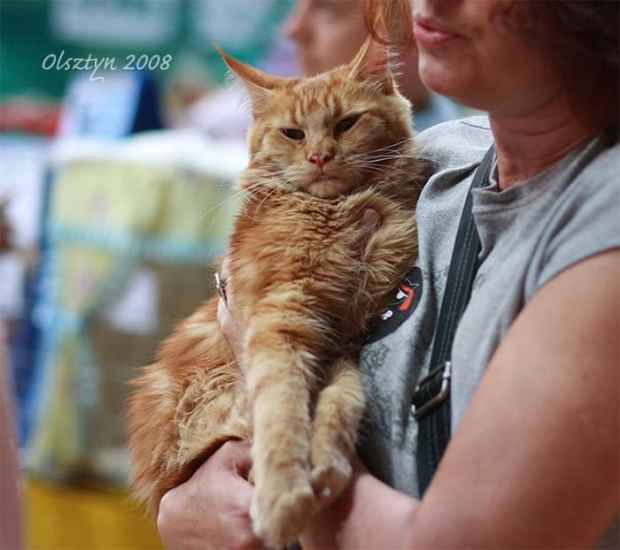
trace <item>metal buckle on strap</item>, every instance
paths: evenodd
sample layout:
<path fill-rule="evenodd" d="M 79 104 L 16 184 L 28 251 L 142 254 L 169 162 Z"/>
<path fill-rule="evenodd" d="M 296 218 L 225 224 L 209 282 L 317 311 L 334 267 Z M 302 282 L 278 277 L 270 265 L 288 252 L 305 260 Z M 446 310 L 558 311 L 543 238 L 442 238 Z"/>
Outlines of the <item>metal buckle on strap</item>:
<path fill-rule="evenodd" d="M 437 379 L 437 375 L 441 373 L 441 385 L 437 394 L 429 396 L 428 400 L 417 405 L 414 403 L 411 407 L 411 411 L 416 420 L 419 420 L 427 414 L 433 409 L 445 401 L 449 395 L 451 374 L 451 361 L 446 361 L 434 369 L 417 384 L 414 393 L 414 401 L 416 395 L 423 391 L 426 385 Z"/>

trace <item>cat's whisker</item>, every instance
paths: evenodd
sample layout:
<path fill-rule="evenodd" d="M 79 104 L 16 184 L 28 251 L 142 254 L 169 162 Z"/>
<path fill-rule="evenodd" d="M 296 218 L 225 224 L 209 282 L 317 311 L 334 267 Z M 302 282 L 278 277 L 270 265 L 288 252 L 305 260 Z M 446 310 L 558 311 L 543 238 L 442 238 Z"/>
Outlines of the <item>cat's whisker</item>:
<path fill-rule="evenodd" d="M 362 158 L 370 160 L 374 162 L 379 162 L 396 159 L 398 160 L 411 159 L 418 160 L 418 156 L 412 152 L 412 153 L 403 152 L 399 151 L 391 151 L 380 154 L 358 153 L 360 154 L 350 155 L 354 158 Z"/>
<path fill-rule="evenodd" d="M 415 156 L 416 152 L 416 149 L 410 145 L 406 145 L 403 143 L 395 143 L 395 144 L 377 149 L 376 150 L 364 151 L 363 154 L 375 156 L 380 156 L 381 154 L 400 153 L 398 154 L 408 153 L 408 152 Z"/>
<path fill-rule="evenodd" d="M 197 219 L 193 227 L 195 227 L 206 217 L 216 212 L 216 214 L 212 217 L 211 222 L 207 227 L 208 231 L 213 225 L 213 223 L 219 219 L 221 215 L 237 205 L 241 200 L 240 195 L 254 196 L 259 188 L 265 185 L 265 181 L 258 181 L 241 190 L 235 190 L 233 187 L 231 195 L 210 208 Z"/>
<path fill-rule="evenodd" d="M 394 166 L 403 165 L 407 165 L 406 157 L 400 156 L 371 157 L 370 157 L 360 156 L 354 159 L 356 164 L 367 165 L 378 165 L 387 167 Z M 390 161 L 396 161 L 396 164 Z"/>
<path fill-rule="evenodd" d="M 398 174 L 408 175 L 411 177 L 415 177 L 416 174 L 411 172 L 411 169 L 407 167 L 405 163 L 398 165 L 380 163 L 376 163 L 364 162 L 366 163 L 361 163 L 360 168 L 363 170 L 373 169 L 376 171 L 381 171 L 385 174 L 392 174 L 394 177 Z"/>
<path fill-rule="evenodd" d="M 382 151 L 386 151 L 393 150 L 400 147 L 406 143 L 413 143 L 415 139 L 411 138 L 405 138 L 401 140 L 389 145 L 365 152 L 368 154 L 373 154 L 378 153 Z"/>
<path fill-rule="evenodd" d="M 210 215 L 214 212 L 218 210 L 224 210 L 232 205 L 236 201 L 238 196 L 240 192 L 235 190 L 232 195 L 221 201 L 210 208 L 199 217 L 195 222 L 192 228 L 194 228 L 206 217 Z"/>
<path fill-rule="evenodd" d="M 404 159 L 401 157 L 394 156 L 390 156 L 391 157 L 361 159 L 366 163 L 369 164 L 383 164 L 387 165 L 388 162 L 393 160 L 400 161 L 404 164 Z"/>
<path fill-rule="evenodd" d="M 253 221 L 256 221 L 256 218 L 262 206 L 268 198 L 272 196 L 279 189 L 286 186 L 289 182 L 282 173 L 270 173 L 268 178 L 259 182 L 261 184 L 262 188 L 267 190 L 258 206 L 254 212 Z M 258 201 L 257 193 L 250 195 Z"/>
<path fill-rule="evenodd" d="M 413 179 L 415 178 L 415 174 L 412 174 L 408 171 L 401 168 L 395 167 L 375 166 L 369 165 L 365 167 L 366 170 L 382 176 L 388 179 L 395 176 L 397 172 L 398 173 L 409 176 Z"/>
<path fill-rule="evenodd" d="M 404 162 L 399 165 L 380 163 L 365 162 L 360 165 L 364 168 L 367 167 L 381 168 L 389 172 L 390 171 L 396 171 L 402 173 L 410 173 L 410 169 L 402 168 L 407 166 Z"/>
<path fill-rule="evenodd" d="M 277 187 L 275 187 L 269 191 L 262 200 L 256 209 L 254 213 L 254 216 L 253 221 L 256 221 L 257 216 L 261 208 L 267 199 L 277 191 Z"/>

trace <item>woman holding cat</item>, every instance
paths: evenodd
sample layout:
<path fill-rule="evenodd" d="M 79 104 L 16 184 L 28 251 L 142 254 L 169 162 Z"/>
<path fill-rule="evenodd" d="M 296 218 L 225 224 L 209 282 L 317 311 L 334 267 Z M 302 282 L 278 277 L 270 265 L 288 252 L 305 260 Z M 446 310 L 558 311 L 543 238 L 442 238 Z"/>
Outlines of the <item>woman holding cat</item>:
<path fill-rule="evenodd" d="M 412 28 L 420 51 L 420 75 L 429 88 L 471 107 L 487 110 L 490 116 L 441 125 L 420 136 L 423 156 L 432 159 L 434 170 L 418 203 L 420 258 L 409 284 L 417 294 L 405 316 L 379 326 L 360 363 L 369 383 L 369 419 L 360 453 L 368 470 L 358 462 L 353 482 L 336 504 L 315 517 L 302 542 L 306 548 L 478 548 L 586 548 L 595 545 L 618 511 L 620 406 L 618 365 L 620 236 L 618 216 L 620 149 L 618 142 L 618 3 L 562 0 L 541 3 L 463 0 L 402 0 L 385 2 L 366 0 L 369 22 L 382 10 L 385 23 L 406 43 Z M 493 142 L 497 158 L 488 188 L 473 191 L 473 216 L 483 247 L 471 297 L 452 344 L 452 439 L 424 498 L 419 498 L 415 464 L 416 422 L 409 411 L 412 388 L 429 369 L 431 343 L 461 212 L 476 168 Z M 173 548 L 253 547 L 259 544 L 252 534 L 248 510 L 252 487 L 242 478 L 250 463 L 248 446 L 230 441 L 211 457 L 187 483 L 171 491 L 162 500 L 158 526 L 166 545 Z M 235 339 L 234 309 L 221 311 L 226 334 Z M 617 548 L 618 525 L 607 544 Z"/>

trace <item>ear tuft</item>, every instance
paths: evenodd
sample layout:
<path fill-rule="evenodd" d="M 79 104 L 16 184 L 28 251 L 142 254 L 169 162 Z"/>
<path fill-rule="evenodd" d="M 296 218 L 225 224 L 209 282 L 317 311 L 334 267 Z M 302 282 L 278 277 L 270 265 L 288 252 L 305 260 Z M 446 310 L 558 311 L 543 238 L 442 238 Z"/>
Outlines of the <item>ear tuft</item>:
<path fill-rule="evenodd" d="M 219 45 L 214 42 L 213 44 L 230 70 L 237 78 L 241 80 L 248 92 L 252 103 L 253 113 L 257 110 L 272 96 L 274 91 L 285 84 L 286 79 L 272 76 L 227 55 Z"/>

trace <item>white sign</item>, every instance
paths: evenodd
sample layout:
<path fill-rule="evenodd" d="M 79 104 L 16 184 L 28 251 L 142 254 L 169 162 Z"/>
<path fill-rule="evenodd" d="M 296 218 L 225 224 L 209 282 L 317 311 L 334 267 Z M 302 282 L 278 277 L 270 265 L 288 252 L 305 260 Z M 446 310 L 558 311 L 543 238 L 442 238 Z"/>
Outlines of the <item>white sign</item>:
<path fill-rule="evenodd" d="M 157 46 L 174 38 L 177 33 L 180 20 L 180 0 L 53 0 L 51 15 L 52 28 L 63 40 L 90 45 L 107 45 L 115 47 L 150 47 Z"/>

